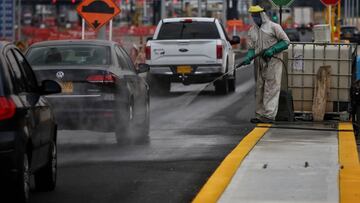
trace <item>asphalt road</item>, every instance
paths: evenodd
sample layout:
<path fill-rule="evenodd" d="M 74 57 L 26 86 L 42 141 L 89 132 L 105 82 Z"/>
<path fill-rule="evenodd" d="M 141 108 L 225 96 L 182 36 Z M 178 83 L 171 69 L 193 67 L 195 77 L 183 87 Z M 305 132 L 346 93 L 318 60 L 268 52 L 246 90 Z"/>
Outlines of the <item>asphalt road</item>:
<path fill-rule="evenodd" d="M 145 145 L 126 146 L 120 147 L 116 145 L 115 134 L 84 131 L 60 131 L 58 137 L 59 156 L 58 183 L 56 191 L 47 193 L 32 191 L 31 202 L 35 203 L 77 202 L 75 203 L 107 202 L 190 202 L 223 159 L 254 126 L 248 122 L 254 111 L 254 86 L 253 71 L 251 66 L 237 71 L 237 92 L 224 96 L 216 95 L 210 87 L 198 95 L 196 91 L 204 86 L 191 86 L 173 85 L 171 94 L 164 97 L 151 97 L 151 120 L 150 143 Z"/>

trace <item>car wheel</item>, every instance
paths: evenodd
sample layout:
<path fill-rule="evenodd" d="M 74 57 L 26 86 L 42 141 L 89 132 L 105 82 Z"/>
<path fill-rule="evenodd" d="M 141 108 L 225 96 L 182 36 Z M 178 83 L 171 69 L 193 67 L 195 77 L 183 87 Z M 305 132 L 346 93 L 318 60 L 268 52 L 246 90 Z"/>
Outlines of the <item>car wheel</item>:
<path fill-rule="evenodd" d="M 235 92 L 236 90 L 236 72 L 234 69 L 234 73 L 233 78 L 232 78 L 228 80 L 229 86 L 229 92 Z"/>
<path fill-rule="evenodd" d="M 149 143 L 149 139 L 150 123 L 150 107 L 148 102 L 146 105 L 146 110 L 144 118 L 142 123 L 138 126 L 137 125 L 137 129 L 141 129 L 140 130 L 138 133 L 138 135 L 135 135 L 136 138 L 134 143 L 137 144 L 145 144 Z"/>
<path fill-rule="evenodd" d="M 35 185 L 37 190 L 42 191 L 52 191 L 55 189 L 57 177 L 57 150 L 56 143 L 53 141 L 50 145 L 50 151 L 48 163 L 34 174 L 35 178 Z"/>
<path fill-rule="evenodd" d="M 117 144 L 123 145 L 126 144 L 130 144 L 131 142 L 131 137 L 128 136 L 128 133 L 129 129 L 133 127 L 132 121 L 133 115 L 133 105 L 131 104 L 121 104 L 121 105 L 118 109 L 117 117 L 116 120 L 117 124 L 115 126 L 115 131 Z"/>
<path fill-rule="evenodd" d="M 214 85 L 215 85 L 215 92 L 218 94 L 224 95 L 228 93 L 229 91 L 229 83 L 227 78 L 223 78 L 222 80 L 216 81 Z"/>
<path fill-rule="evenodd" d="M 136 117 L 134 106 L 132 101 L 130 105 L 125 105 L 128 107 L 126 108 L 120 108 L 124 110 L 119 112 L 119 115 L 117 120 L 118 124 L 115 130 L 116 137 L 117 143 L 120 145 L 133 144 L 141 144 L 148 143 L 149 139 L 148 135 L 149 131 L 149 117 L 148 113 L 146 114 L 145 119 Z M 142 119 L 144 121 L 140 122 L 138 122 Z"/>
<path fill-rule="evenodd" d="M 29 202 L 30 192 L 30 166 L 28 158 L 28 154 L 24 153 L 22 158 L 22 162 L 18 172 L 17 180 L 15 187 L 15 194 L 16 202 L 22 202 L 26 203 Z"/>
<path fill-rule="evenodd" d="M 171 83 L 169 78 L 165 77 L 161 77 L 149 74 L 148 73 L 147 79 L 150 89 L 150 93 L 153 95 L 165 95 L 169 93 L 171 88 Z"/>

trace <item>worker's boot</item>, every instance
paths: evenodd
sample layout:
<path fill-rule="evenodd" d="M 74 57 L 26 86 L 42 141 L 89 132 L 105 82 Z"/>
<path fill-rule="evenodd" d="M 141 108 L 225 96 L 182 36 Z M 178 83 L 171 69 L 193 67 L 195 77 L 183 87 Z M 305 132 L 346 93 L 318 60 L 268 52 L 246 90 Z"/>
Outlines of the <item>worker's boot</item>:
<path fill-rule="evenodd" d="M 261 120 L 258 118 L 252 118 L 250 121 L 250 122 L 255 124 L 260 123 L 261 123 Z"/>
<path fill-rule="evenodd" d="M 274 123 L 274 121 L 275 120 L 264 117 L 261 117 L 259 118 L 252 118 L 250 121 L 250 122 L 255 124 L 262 123 Z"/>

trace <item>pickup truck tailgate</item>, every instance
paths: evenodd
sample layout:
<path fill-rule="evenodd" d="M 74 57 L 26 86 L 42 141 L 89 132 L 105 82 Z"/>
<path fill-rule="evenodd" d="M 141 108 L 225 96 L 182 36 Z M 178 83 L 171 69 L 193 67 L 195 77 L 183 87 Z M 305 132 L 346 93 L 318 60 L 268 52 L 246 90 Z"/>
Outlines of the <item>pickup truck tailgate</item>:
<path fill-rule="evenodd" d="M 151 42 L 151 65 L 159 65 L 157 64 L 166 65 L 196 64 L 200 65 L 203 64 L 214 64 L 219 63 L 217 60 L 216 49 L 217 43 L 221 44 L 221 40 L 157 40 Z"/>

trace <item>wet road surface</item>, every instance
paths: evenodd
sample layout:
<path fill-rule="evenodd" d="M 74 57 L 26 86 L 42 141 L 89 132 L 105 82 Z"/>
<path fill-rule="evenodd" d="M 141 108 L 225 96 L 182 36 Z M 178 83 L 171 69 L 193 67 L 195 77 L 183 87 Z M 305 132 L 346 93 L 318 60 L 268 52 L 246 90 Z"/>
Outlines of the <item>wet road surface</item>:
<path fill-rule="evenodd" d="M 46 203 L 67 202 L 88 202 L 190 202 L 223 159 L 254 126 L 248 122 L 254 111 L 254 82 L 252 68 L 248 67 L 237 71 L 237 92 L 223 96 L 217 95 L 209 88 L 198 95 L 194 92 L 202 86 L 183 86 L 178 84 L 172 85 L 172 93 L 166 96 L 151 98 L 151 120 L 150 143 L 144 145 L 122 146 L 116 146 L 115 133 L 103 133 L 87 131 L 60 131 L 58 135 L 59 160 L 58 183 L 56 191 L 47 193 L 33 191 L 30 202 Z"/>

